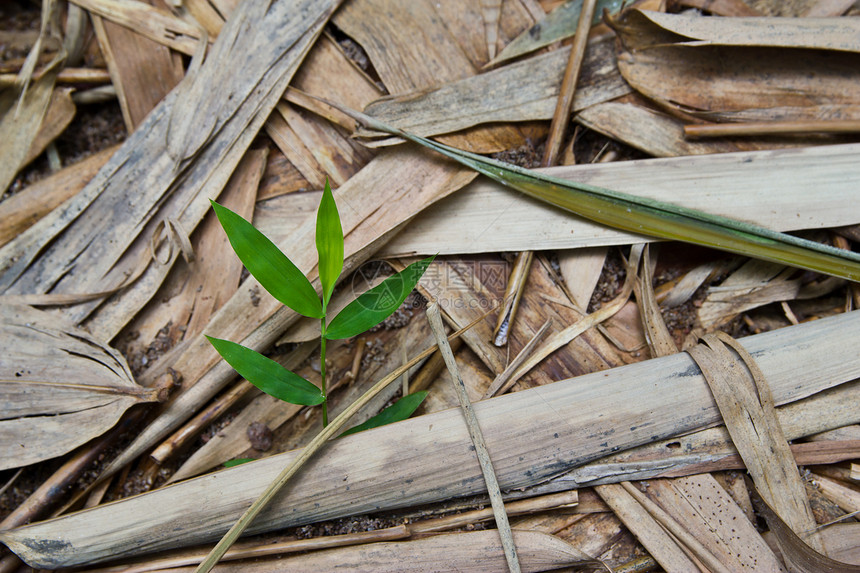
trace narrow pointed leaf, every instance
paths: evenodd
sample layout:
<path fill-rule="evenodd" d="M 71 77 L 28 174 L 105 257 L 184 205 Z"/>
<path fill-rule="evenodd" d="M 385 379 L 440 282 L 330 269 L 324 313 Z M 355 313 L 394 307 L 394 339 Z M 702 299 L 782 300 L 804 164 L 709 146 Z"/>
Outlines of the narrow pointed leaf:
<path fill-rule="evenodd" d="M 323 316 L 321 303 L 315 290 L 307 278 L 277 246 L 250 223 L 229 209 L 211 201 L 213 208 L 237 255 L 248 270 L 270 294 L 282 303 L 300 314 L 313 318 L 319 318 Z"/>
<path fill-rule="evenodd" d="M 288 370 L 276 362 L 248 348 L 233 342 L 206 336 L 210 342 L 224 359 L 228 363 L 243 377 L 264 392 L 286 402 L 302 405 L 317 405 L 323 402 L 324 398 L 319 388 L 303 378 Z"/>
<path fill-rule="evenodd" d="M 435 256 L 432 256 L 410 265 L 402 271 L 386 279 L 381 283 L 361 295 L 344 308 L 329 324 L 324 335 L 329 340 L 349 338 L 361 333 L 378 324 L 397 310 L 415 286 Z"/>
<path fill-rule="evenodd" d="M 701 245 L 751 257 L 805 269 L 860 282 L 860 254 L 781 233 L 752 224 L 667 203 L 573 181 L 565 180 L 490 159 L 402 131 L 366 115 L 340 106 L 335 106 L 368 128 L 395 135 L 436 151 L 502 184 L 595 222 L 625 231 L 670 240 L 676 240 Z"/>
<path fill-rule="evenodd" d="M 239 458 L 224 462 L 223 465 L 226 468 L 228 468 L 244 464 L 250 462 L 255 461 L 255 458 Z"/>
<path fill-rule="evenodd" d="M 428 391 L 421 391 L 407 395 L 368 420 L 342 433 L 339 437 L 386 425 L 408 419 L 421 404 L 428 394 Z"/>
<path fill-rule="evenodd" d="M 317 215 L 315 239 L 319 258 L 319 274 L 322 290 L 324 307 L 328 304 L 336 282 L 343 268 L 344 256 L 344 246 L 342 226 L 337 208 L 328 180 L 326 182 Z"/>

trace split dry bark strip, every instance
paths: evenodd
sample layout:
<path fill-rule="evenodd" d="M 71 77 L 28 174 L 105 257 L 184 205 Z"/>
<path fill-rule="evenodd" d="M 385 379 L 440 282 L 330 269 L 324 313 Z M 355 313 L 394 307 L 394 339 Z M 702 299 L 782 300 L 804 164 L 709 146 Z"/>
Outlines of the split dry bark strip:
<path fill-rule="evenodd" d="M 775 230 L 839 227 L 858 216 L 845 206 L 853 201 L 860 178 L 860 166 L 856 160 L 860 144 L 810 147 L 793 150 L 744 152 L 709 156 L 656 159 L 550 168 L 549 174 L 665 201 L 717 214 L 748 220 Z M 649 239 L 618 232 L 585 222 L 521 196 L 485 179 L 479 179 L 467 189 L 424 213 L 381 251 L 385 256 L 425 254 L 455 254 L 531 249 L 560 249 L 587 246 L 629 244 Z M 456 241 L 447 241 L 444 237 L 456 237 Z"/>
<path fill-rule="evenodd" d="M 612 483 L 622 480 L 643 480 L 661 477 L 679 477 L 703 472 L 744 467 L 724 426 L 718 426 L 679 437 L 656 442 L 606 457 L 582 466 L 555 478 L 544 485 L 547 491 Z M 801 401 L 777 408 L 778 417 L 788 439 L 792 440 L 856 423 L 859 416 L 852 406 L 860 396 L 860 383 L 853 381 Z M 814 463 L 816 453 L 809 451 L 811 447 L 798 443 L 792 449 L 800 458 L 798 465 Z M 823 454 L 838 459 L 849 454 L 857 440 L 846 440 L 847 453 L 841 446 Z"/>
<path fill-rule="evenodd" d="M 816 531 L 816 524 L 801 478 L 794 463 L 786 438 L 776 417 L 774 400 L 764 375 L 747 352 L 726 334 L 707 335 L 704 340 L 707 345 L 687 350 L 702 368 L 725 420 L 726 426 L 754 481 L 765 502 L 797 533 Z M 823 539 L 816 533 L 808 534 L 806 542 L 817 551 L 824 552 Z M 741 370 L 734 357 L 730 352 L 730 348 L 739 354 L 741 362 L 749 371 L 750 376 Z"/>
<path fill-rule="evenodd" d="M 610 453 L 719 423 L 720 416 L 705 383 L 689 358 L 679 354 L 536 388 L 475 404 L 503 489 L 534 485 L 559 473 Z M 449 410 L 339 439 L 328 446 L 326 455 L 304 469 L 287 491 L 255 522 L 254 532 L 328 519 L 340 515 L 400 507 L 481 492 L 483 482 L 458 410 Z M 199 542 L 218 536 L 297 453 L 291 453 L 239 466 L 130 499 L 0 534 L 0 539 L 36 567 L 65 566 Z M 860 320 L 852 313 L 747 338 L 743 342 L 768 377 L 776 404 L 789 403 L 860 376 L 854 341 L 860 338 Z M 845 344 L 828 344 L 830 336 L 836 336 Z M 40 540 L 53 539 L 50 550 Z M 418 461 L 412 456 L 414 450 L 423 452 Z M 611 421 L 600 413 L 613 411 Z"/>
<path fill-rule="evenodd" d="M 0 204 L 0 218 L 3 222 L 0 232 L 0 246 L 4 245 L 37 221 L 81 190 L 118 148 L 113 146 L 59 171 L 27 187 L 4 200 Z"/>
<path fill-rule="evenodd" d="M 416 540 L 384 542 L 312 552 L 306 555 L 279 559 L 275 558 L 249 563 L 223 564 L 213 570 L 220 573 L 274 573 L 283 571 L 285 566 L 308 571 L 328 571 L 340 568 L 362 573 L 421 573 L 431 569 L 453 570 L 468 573 L 505 570 L 506 565 L 496 531 L 476 531 L 431 536 Z M 514 538 L 522 554 L 523 571 L 532 573 L 572 566 L 594 565 L 595 561 L 571 544 L 550 535 L 527 531 L 514 531 Z M 188 569 L 170 569 L 166 571 L 177 573 L 191 571 Z"/>
<path fill-rule="evenodd" d="M 187 231 L 193 229 L 208 209 L 208 196 L 217 195 L 283 90 L 337 2 L 318 0 L 306 0 L 300 4 L 278 3 L 266 13 L 267 2 L 243 3 L 221 45 L 217 42 L 200 76 L 190 89 L 187 81 L 162 102 L 85 189 L 65 205 L 29 229 L 0 251 L 7 262 L 16 256 L 14 264 L 3 269 L 0 285 L 8 294 L 77 293 L 101 291 L 124 282 L 127 272 L 149 261 L 149 240 L 161 217 L 175 217 Z M 80 304 L 63 311 L 78 323 L 87 320 L 88 328 L 102 338 L 110 339 L 149 298 L 165 276 L 168 268 L 150 264 L 141 278 L 117 297 L 122 302 L 96 308 L 96 303 Z M 235 90 L 233 98 L 208 99 L 207 81 L 222 86 L 233 69 L 243 69 L 242 76 L 231 75 Z M 194 153 L 210 134 L 212 139 L 193 161 L 178 164 L 166 149 L 172 145 Z M 192 139 L 171 127 L 171 117 L 197 118 Z M 239 31 L 251 22 L 256 22 L 255 34 L 244 34 Z M 230 36 L 240 36 L 238 43 L 230 44 Z"/>
<path fill-rule="evenodd" d="M 126 127 L 130 134 L 143 121 L 145 117 L 183 78 L 185 74 L 181 58 L 166 46 L 148 38 L 131 29 L 92 13 L 91 18 L 101 51 L 107 64 L 111 77 L 111 82 L 116 90 Z M 147 3 L 153 5 L 151 0 Z"/>

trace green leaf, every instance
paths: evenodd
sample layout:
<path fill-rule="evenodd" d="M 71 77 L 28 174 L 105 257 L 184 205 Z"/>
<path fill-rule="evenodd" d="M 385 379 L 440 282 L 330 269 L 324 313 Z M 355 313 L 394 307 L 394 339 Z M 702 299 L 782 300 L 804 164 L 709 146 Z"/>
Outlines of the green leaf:
<path fill-rule="evenodd" d="M 313 318 L 322 318 L 323 314 L 319 297 L 311 284 L 305 276 L 278 248 L 275 244 L 243 218 L 229 209 L 214 202 L 210 201 L 222 226 L 225 231 L 234 250 L 246 268 L 270 294 L 282 303 L 300 314 Z"/>
<path fill-rule="evenodd" d="M 318 387 L 272 360 L 255 351 L 234 342 L 207 336 L 209 341 L 223 358 L 243 377 L 264 392 L 285 402 L 302 405 L 318 405 L 324 401 L 324 396 Z"/>
<path fill-rule="evenodd" d="M 239 458 L 224 462 L 223 467 L 228 468 L 244 464 L 256 460 L 253 458 Z"/>
<path fill-rule="evenodd" d="M 422 391 L 410 394 L 402 398 L 373 417 L 362 423 L 342 433 L 340 437 L 404 420 L 409 418 L 420 405 L 429 393 L 428 391 Z"/>
<path fill-rule="evenodd" d="M 344 256 L 344 244 L 342 227 L 339 215 L 327 178 L 318 210 L 316 225 L 316 243 L 319 259 L 318 267 L 323 296 L 323 307 L 327 306 L 338 278 L 343 268 Z"/>
<path fill-rule="evenodd" d="M 385 279 L 382 283 L 360 295 L 343 309 L 328 325 L 324 334 L 325 338 L 331 340 L 348 338 L 364 332 L 380 323 L 397 310 L 415 286 L 429 265 L 435 257 L 435 255 L 409 265 L 402 271 Z"/>
<path fill-rule="evenodd" d="M 672 204 L 554 177 L 464 151 L 400 130 L 364 114 L 327 102 L 368 128 L 398 136 L 433 150 L 479 172 L 504 185 L 598 223 L 633 233 L 697 244 L 733 253 L 805 269 L 860 282 L 860 254 L 777 232 L 752 224 Z"/>

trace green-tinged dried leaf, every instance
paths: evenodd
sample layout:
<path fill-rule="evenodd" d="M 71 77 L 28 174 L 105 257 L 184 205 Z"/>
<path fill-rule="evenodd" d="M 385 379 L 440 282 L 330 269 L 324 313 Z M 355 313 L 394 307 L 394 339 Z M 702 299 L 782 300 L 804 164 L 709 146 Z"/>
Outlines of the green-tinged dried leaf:
<path fill-rule="evenodd" d="M 95 340 L 86 332 L 67 325 L 56 317 L 26 306 L 2 304 L 0 308 L 0 381 L 0 470 L 27 465 L 61 455 L 110 429 L 130 405 L 157 400 L 158 390 L 139 386 L 134 380 L 124 358 L 113 349 Z"/>
<path fill-rule="evenodd" d="M 319 388 L 308 381 L 283 367 L 276 362 L 256 352 L 237 343 L 207 336 L 209 341 L 223 358 L 228 363 L 242 376 L 264 392 L 286 402 L 303 405 L 317 405 L 323 402 L 324 398 Z"/>
<path fill-rule="evenodd" d="M 421 391 L 407 395 L 368 420 L 342 433 L 341 437 L 408 419 L 421 404 L 430 391 Z"/>
<path fill-rule="evenodd" d="M 325 338 L 330 340 L 350 338 L 375 326 L 396 311 L 413 289 L 435 256 L 432 256 L 412 264 L 402 271 L 386 279 L 382 283 L 362 294 L 348 305 L 331 321 L 324 334 Z"/>
<path fill-rule="evenodd" d="M 261 233 L 250 223 L 232 211 L 212 201 L 212 205 L 228 237 L 233 248 L 247 269 L 273 297 L 300 314 L 313 318 L 321 318 L 323 314 L 319 298 L 313 287 L 304 274 L 266 236 Z"/>
<path fill-rule="evenodd" d="M 639 234 L 702 245 L 734 253 L 815 271 L 860 282 L 860 255 L 771 230 L 752 224 L 672 204 L 549 176 L 457 149 L 399 130 L 360 113 L 340 108 L 368 127 L 404 138 L 436 151 L 493 179 L 528 195 L 604 225 Z"/>
<path fill-rule="evenodd" d="M 316 245 L 319 257 L 318 267 L 323 296 L 323 307 L 327 306 L 337 280 L 343 268 L 344 256 L 344 250 L 343 231 L 338 211 L 328 182 L 326 179 L 324 190 L 317 213 L 316 230 Z"/>
<path fill-rule="evenodd" d="M 255 461 L 255 458 L 239 458 L 224 462 L 223 467 L 228 468 L 244 464 L 250 462 Z"/>
<path fill-rule="evenodd" d="M 493 65 L 528 53 L 574 35 L 582 6 L 582 0 L 572 0 L 563 4 L 554 10 L 541 21 L 509 43 L 491 63 Z M 600 23 L 604 9 L 612 13 L 620 9 L 624 2 L 620 0 L 597 0 L 593 22 L 595 24 Z"/>

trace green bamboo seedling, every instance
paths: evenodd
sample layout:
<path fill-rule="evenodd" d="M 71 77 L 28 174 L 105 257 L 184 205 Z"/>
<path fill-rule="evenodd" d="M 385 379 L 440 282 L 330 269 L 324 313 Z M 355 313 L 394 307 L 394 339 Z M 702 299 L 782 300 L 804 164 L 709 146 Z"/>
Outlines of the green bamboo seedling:
<path fill-rule="evenodd" d="M 277 246 L 250 223 L 232 211 L 212 201 L 213 208 L 235 252 L 253 277 L 275 298 L 301 315 L 320 320 L 320 365 L 321 383 L 319 387 L 259 353 L 238 343 L 207 336 L 209 341 L 223 358 L 242 376 L 264 392 L 289 403 L 309 406 L 322 405 L 323 426 L 328 426 L 328 404 L 326 382 L 326 341 L 351 338 L 377 325 L 399 308 L 432 261 L 433 256 L 414 263 L 356 298 L 329 321 L 327 309 L 344 264 L 344 244 L 341 220 L 327 180 L 317 214 L 315 239 L 318 255 L 318 266 L 321 296 L 309 280 Z M 346 432 L 358 431 L 408 418 L 420 404 L 427 392 L 420 392 L 405 397 L 365 423 Z"/>

